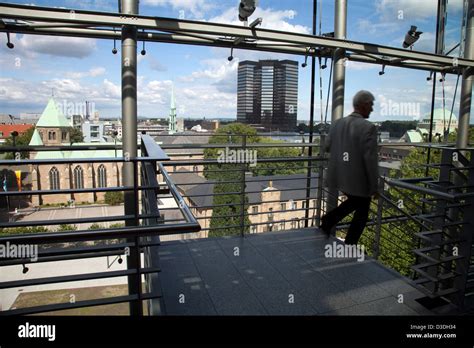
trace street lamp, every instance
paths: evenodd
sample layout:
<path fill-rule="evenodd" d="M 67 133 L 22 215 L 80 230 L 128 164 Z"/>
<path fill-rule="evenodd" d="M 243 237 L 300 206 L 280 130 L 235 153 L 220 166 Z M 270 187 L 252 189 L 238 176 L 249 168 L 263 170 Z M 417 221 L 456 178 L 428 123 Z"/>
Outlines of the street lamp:
<path fill-rule="evenodd" d="M 118 131 L 116 130 L 114 130 L 112 134 L 114 139 L 114 145 L 115 143 L 114 149 L 115 153 L 115 157 L 117 157 L 117 149 L 116 145 L 117 141 Z"/>
<path fill-rule="evenodd" d="M 16 131 L 14 131 L 10 133 L 12 134 L 11 135 L 13 139 L 13 147 L 16 147 L 16 137 L 20 134 Z M 16 153 L 14 150 L 13 154 L 14 158 L 16 157 L 16 155 L 15 157 Z"/>

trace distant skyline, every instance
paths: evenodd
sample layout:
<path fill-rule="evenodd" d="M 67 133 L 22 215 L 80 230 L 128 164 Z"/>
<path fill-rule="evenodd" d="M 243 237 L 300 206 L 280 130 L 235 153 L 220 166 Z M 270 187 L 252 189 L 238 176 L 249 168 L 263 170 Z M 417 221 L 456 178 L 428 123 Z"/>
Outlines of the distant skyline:
<path fill-rule="evenodd" d="M 17 116 L 21 113 L 42 112 L 53 90 L 58 102 L 80 104 L 90 100 L 102 117 L 115 118 L 121 116 L 120 57 L 120 41 L 117 41 L 118 55 L 112 55 L 113 41 L 106 40 L 10 34 L 15 47 L 12 51 L 6 47 L 6 34 L 0 35 L 0 112 Z M 266 52 L 234 50 L 232 62 L 227 61 L 230 49 L 159 43 L 146 43 L 146 55 L 141 57 L 142 42 L 138 42 L 138 115 L 151 118 L 165 118 L 169 113 L 171 86 L 174 85 L 178 118 L 220 118 L 237 119 L 237 67 L 240 60 L 290 59 L 299 61 L 298 108 L 298 120 L 309 120 L 310 108 L 310 64 L 305 68 L 300 67 L 305 57 Z M 347 35 L 349 40 L 368 42 L 400 48 L 406 31 L 414 24 L 423 32 L 419 41 L 415 43 L 414 50 L 433 52 L 436 26 L 436 0 L 352 0 L 348 2 Z M 349 62 L 346 69 L 345 116 L 352 111 L 351 98 L 360 88 L 372 91 L 376 99 L 371 121 L 396 120 L 416 120 L 430 111 L 432 83 L 425 80 L 429 73 L 424 71 L 387 67 L 384 75 L 379 76 L 380 66 L 353 62 Z M 237 16 L 238 0 L 140 0 L 140 14 L 242 25 Z M 250 19 L 263 18 L 262 28 L 291 31 L 309 34 L 312 30 L 312 0 L 260 0 L 257 9 Z M 71 0 L 6 0 L 11 3 L 117 12 L 117 0 L 86 0 L 79 2 Z M 450 0 L 448 6 L 448 15 L 445 45 L 448 51 L 460 41 L 463 0 Z M 334 1 L 322 1 L 321 33 L 333 31 Z M 457 77 L 448 75 L 445 82 L 446 108 L 450 111 Z M 316 70 L 315 121 L 320 121 L 319 74 Z M 323 71 L 323 112 L 325 109 L 329 72 L 329 67 Z M 437 80 L 436 108 L 443 107 L 442 84 Z M 458 117 L 461 84 L 459 84 L 454 110 Z M 415 110 L 408 115 L 403 115 L 402 110 Z M 458 55 L 457 48 L 451 55 Z"/>

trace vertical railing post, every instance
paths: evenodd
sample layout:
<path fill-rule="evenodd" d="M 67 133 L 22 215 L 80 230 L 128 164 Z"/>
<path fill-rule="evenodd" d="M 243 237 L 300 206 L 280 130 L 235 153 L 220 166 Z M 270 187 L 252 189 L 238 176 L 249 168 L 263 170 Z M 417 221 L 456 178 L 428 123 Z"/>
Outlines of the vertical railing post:
<path fill-rule="evenodd" d="M 314 110 L 315 88 L 315 57 L 316 56 L 312 55 L 311 66 L 311 77 L 310 116 L 309 127 L 308 154 L 308 158 L 312 158 L 312 148 L 314 128 Z M 312 162 L 310 159 L 308 162 L 306 186 L 306 198 L 305 221 L 305 228 L 309 227 L 309 206 L 311 190 L 312 166 Z M 312 35 L 315 36 L 316 34 L 317 0 L 313 0 L 313 8 L 312 31 Z M 304 146 L 303 148 L 303 157 L 304 155 Z M 303 140 L 304 142 L 304 135 Z"/>
<path fill-rule="evenodd" d="M 245 231 L 245 202 L 246 194 L 245 196 L 246 186 L 246 177 L 245 179 L 246 174 L 247 164 L 245 159 L 241 164 L 241 188 L 240 192 L 241 198 L 241 202 L 240 223 L 240 227 L 241 237 L 244 237 Z M 244 152 L 245 155 L 246 153 L 246 149 L 247 135 L 245 134 L 243 135 L 242 136 L 242 148 Z M 243 158 L 246 158 L 246 154 L 245 157 Z"/>
<path fill-rule="evenodd" d="M 318 166 L 317 190 L 316 205 L 316 226 L 320 226 L 321 213 L 322 207 L 322 203 L 323 199 L 322 198 L 323 194 L 322 193 L 324 181 L 324 165 L 323 160 L 325 149 L 325 134 L 321 134 L 320 137 L 319 155 Z M 325 208 L 327 209 L 327 205 Z"/>
<path fill-rule="evenodd" d="M 375 233 L 373 247 L 373 257 L 377 260 L 380 254 L 380 249 L 381 227 L 382 222 L 383 204 L 383 200 L 382 195 L 384 191 L 384 180 L 383 180 L 379 178 L 378 187 L 379 187 L 378 192 L 379 192 L 377 204 L 377 216 Z"/>

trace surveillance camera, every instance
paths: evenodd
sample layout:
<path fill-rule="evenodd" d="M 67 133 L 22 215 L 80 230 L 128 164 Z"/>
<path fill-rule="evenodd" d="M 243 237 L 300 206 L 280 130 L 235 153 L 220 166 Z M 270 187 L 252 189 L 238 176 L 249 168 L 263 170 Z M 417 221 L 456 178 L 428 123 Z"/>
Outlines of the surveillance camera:
<path fill-rule="evenodd" d="M 379 74 L 379 76 L 383 75 L 386 73 L 384 71 L 380 71 Z"/>
<path fill-rule="evenodd" d="M 252 15 L 256 8 L 258 0 L 241 0 L 239 7 L 239 20 L 241 21 L 245 21 Z"/>
<path fill-rule="evenodd" d="M 303 64 L 301 65 L 304 69 L 307 65 L 307 63 L 302 63 Z"/>
<path fill-rule="evenodd" d="M 118 52 L 116 48 L 113 48 L 112 51 L 113 54 L 117 54 L 117 52 Z"/>
<path fill-rule="evenodd" d="M 233 60 L 233 56 L 229 56 L 228 59 L 228 61 L 232 61 Z"/>
<path fill-rule="evenodd" d="M 417 27 L 415 26 L 411 26 L 410 30 L 407 33 L 404 40 L 403 45 L 404 48 L 407 48 L 413 45 L 419 38 L 422 33 L 421 31 L 416 31 Z"/>
<path fill-rule="evenodd" d="M 144 55 L 142 56 L 146 55 L 146 50 L 142 49 L 144 50 L 141 50 L 141 55 Z"/>
<path fill-rule="evenodd" d="M 14 44 L 10 42 L 9 42 L 6 44 L 9 49 L 13 49 L 14 48 Z"/>

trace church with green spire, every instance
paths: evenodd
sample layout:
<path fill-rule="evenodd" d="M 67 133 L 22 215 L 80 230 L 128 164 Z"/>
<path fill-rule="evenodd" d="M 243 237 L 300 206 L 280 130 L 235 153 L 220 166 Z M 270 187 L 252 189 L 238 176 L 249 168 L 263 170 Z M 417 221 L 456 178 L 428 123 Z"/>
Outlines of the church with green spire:
<path fill-rule="evenodd" d="M 70 159 L 71 163 L 64 164 L 60 163 L 53 165 L 31 165 L 30 169 L 33 190 L 52 190 L 75 189 L 120 186 L 120 176 L 122 164 L 106 162 L 100 163 L 74 163 L 74 160 L 79 160 L 87 158 L 104 158 L 122 157 L 122 150 L 101 150 L 99 145 L 111 145 L 106 143 L 70 143 L 70 135 L 71 125 L 53 98 L 50 99 L 37 123 L 29 145 L 34 146 L 71 146 L 70 150 L 30 152 L 30 159 Z M 32 203 L 36 206 L 46 204 L 65 204 L 69 201 L 93 203 L 103 201 L 105 193 L 84 192 L 80 193 L 57 195 L 34 195 Z M 74 146 L 94 146 L 95 150 L 75 150 Z"/>

